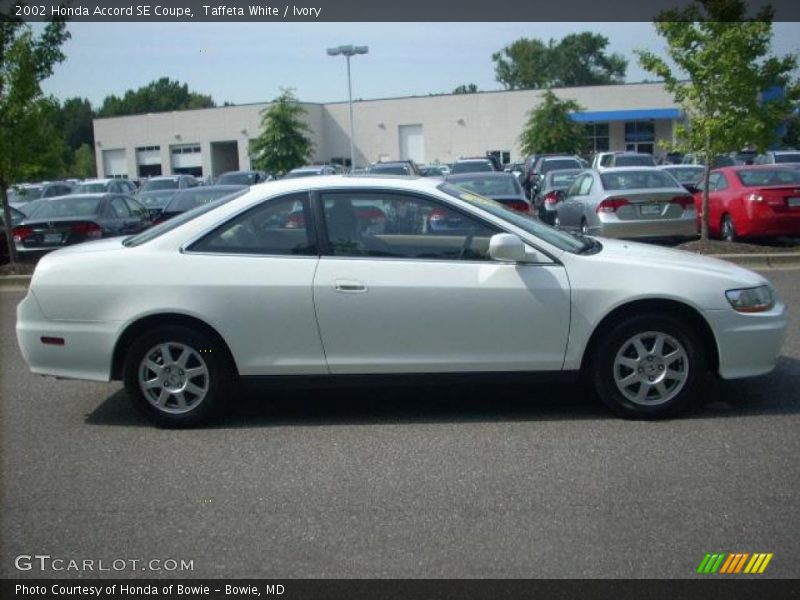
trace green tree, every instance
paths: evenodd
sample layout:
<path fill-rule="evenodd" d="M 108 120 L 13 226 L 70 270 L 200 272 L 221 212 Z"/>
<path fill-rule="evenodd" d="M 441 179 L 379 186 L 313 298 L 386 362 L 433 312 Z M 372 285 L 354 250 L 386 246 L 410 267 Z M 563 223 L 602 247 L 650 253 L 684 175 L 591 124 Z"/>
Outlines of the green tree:
<path fill-rule="evenodd" d="M 65 60 L 60 46 L 70 37 L 64 21 L 60 19 L 49 21 L 40 35 L 35 36 L 29 26 L 13 16 L 13 8 L 0 21 L 0 133 L 0 196 L 5 223 L 11 223 L 8 201 L 8 188 L 12 183 L 35 178 L 52 167 L 51 162 L 59 159 L 63 145 L 51 123 L 52 105 L 43 94 L 39 83 L 52 74 L 55 65 Z M 17 259 L 12 236 L 6 235 L 12 265 Z"/>
<path fill-rule="evenodd" d="M 75 97 L 65 100 L 62 104 L 60 110 L 64 139 L 68 147 L 74 152 L 83 145 L 94 146 L 93 120 L 94 116 L 94 111 L 89 100 L 84 98 Z"/>
<path fill-rule="evenodd" d="M 786 118 L 800 95 L 800 87 L 791 74 L 797 66 L 797 56 L 776 57 L 771 55 L 773 9 L 768 6 L 761 8 L 754 18 L 748 18 L 744 0 L 695 0 L 694 4 L 682 9 L 667 10 L 659 14 L 655 22 L 656 31 L 667 41 L 669 58 L 677 67 L 677 72 L 662 58 L 652 52 L 641 50 L 637 52 L 642 67 L 662 79 L 667 89 L 684 109 L 689 123 L 678 127 L 677 134 L 680 141 L 674 149 L 698 152 L 705 157 L 705 182 L 702 197 L 701 239 L 708 240 L 708 176 L 713 158 L 717 155 L 749 145 L 761 151 L 776 141 L 776 132 L 781 121 Z M 759 94 L 776 86 L 782 87 L 786 91 L 782 97 L 766 101 Z"/>
<path fill-rule="evenodd" d="M 282 175 L 294 168 L 301 166 L 309 159 L 313 150 L 312 140 L 306 135 L 311 131 L 303 118 L 307 111 L 299 105 L 291 90 L 283 90 L 270 106 L 262 112 L 262 131 L 258 137 L 252 141 L 251 150 L 254 157 L 254 166 L 275 175 Z"/>
<path fill-rule="evenodd" d="M 190 91 L 188 85 L 163 77 L 135 90 L 127 90 L 121 98 L 115 95 L 107 96 L 98 111 L 98 117 L 108 117 L 155 112 L 160 112 L 214 107 L 215 104 L 211 96 Z"/>
<path fill-rule="evenodd" d="M 521 147 L 523 154 L 554 153 L 579 153 L 585 148 L 587 140 L 584 126 L 571 118 L 571 113 L 579 112 L 584 109 L 575 101 L 570 99 L 561 100 L 552 92 L 548 90 L 542 94 L 542 102 L 538 107 L 531 111 L 520 138 Z"/>
<path fill-rule="evenodd" d="M 551 39 L 546 43 L 538 39 L 521 38 L 493 55 L 496 79 L 507 89 L 536 89 L 548 87 L 561 87 L 610 84 L 624 82 L 627 65 L 627 60 L 619 54 L 607 54 L 606 50 L 609 40 L 605 36 L 588 32 L 570 34 L 558 41 Z"/>
<path fill-rule="evenodd" d="M 463 94 L 470 94 L 479 92 L 477 85 L 473 83 L 465 84 L 460 85 L 453 90 L 452 94 L 458 95 Z"/>
<path fill-rule="evenodd" d="M 74 153 L 74 160 L 70 168 L 70 172 L 73 177 L 84 179 L 96 177 L 96 161 L 95 154 L 92 147 L 87 144 L 82 144 Z"/>

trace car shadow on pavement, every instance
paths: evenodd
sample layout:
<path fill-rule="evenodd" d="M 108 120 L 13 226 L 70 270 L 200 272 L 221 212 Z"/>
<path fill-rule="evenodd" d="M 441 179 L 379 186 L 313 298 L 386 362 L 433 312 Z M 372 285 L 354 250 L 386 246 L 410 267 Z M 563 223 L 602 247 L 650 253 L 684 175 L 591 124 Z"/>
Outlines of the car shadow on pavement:
<path fill-rule="evenodd" d="M 229 416 L 213 427 L 223 428 L 277 426 L 312 426 L 362 424 L 494 422 L 603 419 L 614 419 L 613 415 L 578 384 L 561 382 L 536 385 L 512 384 L 465 384 L 442 386 L 415 385 L 395 386 L 278 389 L 244 393 L 233 400 Z M 725 382 L 709 376 L 704 384 L 702 401 L 680 418 L 711 418 L 800 413 L 800 400 L 795 383 L 800 380 L 800 360 L 782 356 L 774 373 L 753 379 Z M 148 426 L 147 421 L 131 405 L 124 391 L 120 390 L 109 397 L 86 417 L 87 424 L 121 426 Z"/>

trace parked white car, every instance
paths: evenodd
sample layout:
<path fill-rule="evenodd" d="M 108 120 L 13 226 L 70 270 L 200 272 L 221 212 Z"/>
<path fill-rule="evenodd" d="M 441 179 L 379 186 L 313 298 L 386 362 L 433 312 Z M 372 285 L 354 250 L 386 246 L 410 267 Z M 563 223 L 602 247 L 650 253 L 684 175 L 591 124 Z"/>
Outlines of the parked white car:
<path fill-rule="evenodd" d="M 702 373 L 711 370 L 727 380 L 758 375 L 773 369 L 784 338 L 787 311 L 765 277 L 725 262 L 658 247 L 567 234 L 454 186 L 430 179 L 331 176 L 288 180 L 254 186 L 248 193 L 225 204 L 211 203 L 134 236 L 87 243 L 50 253 L 38 263 L 27 295 L 18 307 L 17 334 L 22 353 L 33 373 L 98 381 L 123 380 L 131 399 L 156 423 L 171 426 L 196 425 L 217 417 L 243 378 L 314 378 L 493 373 L 533 374 L 548 372 L 583 373 L 605 403 L 623 417 L 656 418 L 676 413 L 698 395 Z"/>

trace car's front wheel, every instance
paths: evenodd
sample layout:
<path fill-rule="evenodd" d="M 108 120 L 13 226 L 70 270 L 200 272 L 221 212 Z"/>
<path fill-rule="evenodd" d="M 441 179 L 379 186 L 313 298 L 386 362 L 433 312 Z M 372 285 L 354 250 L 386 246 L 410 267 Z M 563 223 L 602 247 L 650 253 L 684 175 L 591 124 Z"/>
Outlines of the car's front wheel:
<path fill-rule="evenodd" d="M 600 399 L 618 415 L 629 418 L 661 418 L 673 415 L 688 406 L 696 396 L 706 368 L 701 353 L 701 343 L 691 328 L 676 317 L 653 314 L 627 317 L 618 321 L 604 333 L 595 345 L 589 374 Z"/>
<path fill-rule="evenodd" d="M 233 391 L 234 376 L 224 353 L 210 336 L 198 330 L 183 326 L 164 326 L 143 335 L 134 342 L 127 353 L 124 370 L 124 381 L 127 392 L 137 408 L 158 425 L 169 427 L 189 427 L 207 424 L 220 416 L 225 407 L 225 397 Z"/>

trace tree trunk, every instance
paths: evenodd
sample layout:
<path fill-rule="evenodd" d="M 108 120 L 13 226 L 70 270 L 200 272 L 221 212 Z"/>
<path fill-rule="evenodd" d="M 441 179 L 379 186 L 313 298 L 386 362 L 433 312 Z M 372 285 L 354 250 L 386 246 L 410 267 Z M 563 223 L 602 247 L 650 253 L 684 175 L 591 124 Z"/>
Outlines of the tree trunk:
<path fill-rule="evenodd" d="M 13 239 L 13 228 L 7 193 L 8 186 L 4 181 L 0 181 L 0 200 L 2 203 L 3 221 L 5 229 L 6 242 L 8 247 L 9 259 L 12 266 L 18 262 L 15 246 Z"/>
<path fill-rule="evenodd" d="M 712 161 L 710 154 L 710 143 L 706 143 L 705 160 L 705 166 L 701 208 L 701 222 L 700 241 L 709 241 L 709 178 Z"/>

